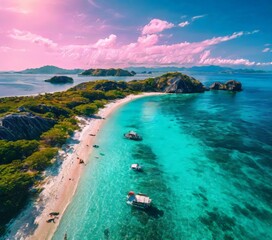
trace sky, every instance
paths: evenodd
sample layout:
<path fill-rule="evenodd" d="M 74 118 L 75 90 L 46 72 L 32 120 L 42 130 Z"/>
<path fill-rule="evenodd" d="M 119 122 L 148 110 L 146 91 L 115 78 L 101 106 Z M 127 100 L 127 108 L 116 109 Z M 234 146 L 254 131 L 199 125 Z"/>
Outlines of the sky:
<path fill-rule="evenodd" d="M 101 68 L 139 66 L 153 67 L 158 66 L 173 66 L 184 67 L 208 65 L 216 65 L 240 68 L 272 69 L 272 0 L 156 0 L 14 0 L 0 0 L 0 70 L 20 70 L 50 65 L 71 69 L 76 68 Z"/>

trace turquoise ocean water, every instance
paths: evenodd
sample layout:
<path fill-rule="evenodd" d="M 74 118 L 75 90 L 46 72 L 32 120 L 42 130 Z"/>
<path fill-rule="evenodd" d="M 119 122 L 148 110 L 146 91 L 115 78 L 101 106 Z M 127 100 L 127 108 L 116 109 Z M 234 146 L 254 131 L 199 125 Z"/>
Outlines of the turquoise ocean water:
<path fill-rule="evenodd" d="M 62 240 L 66 232 L 69 239 L 97 240 L 102 239 L 186 239 L 223 239 L 268 240 L 272 239 L 272 107 L 272 74 L 236 74 L 194 73 L 188 73 L 208 86 L 211 82 L 235 79 L 243 83 L 244 91 L 237 93 L 212 91 L 201 94 L 156 96 L 139 99 L 125 105 L 107 119 L 96 139 L 100 149 L 95 149 L 85 170 L 73 201 L 68 207 L 53 238 L 55 240 Z M 0 79 L 0 96 L 25 95 L 49 91 L 66 90 L 69 86 L 56 87 L 44 84 L 43 79 L 50 77 L 43 75 L 22 76 L 17 74 L 1 74 Z M 40 212 L 32 201 L 26 208 L 9 226 L 9 234 L 1 239 L 24 239 L 36 229 L 35 218 Z M 126 193 L 131 190 L 148 194 L 152 198 L 154 205 L 148 212 L 133 209 L 126 204 Z M 124 139 L 123 134 L 130 130 L 135 130 L 143 136 L 143 142 L 135 142 Z M 133 163 L 143 164 L 145 171 L 141 173 L 131 171 L 129 166 Z M 58 172 L 59 162 L 52 169 L 52 175 Z M 91 79 L 75 78 L 75 84 Z"/>
<path fill-rule="evenodd" d="M 212 91 L 201 94 L 156 96 L 139 99 L 129 103 L 116 111 L 105 123 L 97 137 L 97 143 L 101 148 L 95 149 L 86 167 L 73 201 L 68 207 L 53 238 L 55 240 L 63 239 L 65 232 L 69 239 L 149 239 L 153 240 L 162 239 L 272 239 L 272 78 L 272 74 L 239 75 L 191 74 L 205 83 L 233 78 L 243 82 L 244 91 L 237 93 L 218 91 Z M 148 211 L 134 209 L 126 204 L 126 194 L 131 190 L 147 194 L 152 198 L 154 206 Z M 143 142 L 130 141 L 123 138 L 123 133 L 133 129 L 143 136 Z M 144 164 L 144 173 L 134 172 L 129 168 L 132 163 Z"/>

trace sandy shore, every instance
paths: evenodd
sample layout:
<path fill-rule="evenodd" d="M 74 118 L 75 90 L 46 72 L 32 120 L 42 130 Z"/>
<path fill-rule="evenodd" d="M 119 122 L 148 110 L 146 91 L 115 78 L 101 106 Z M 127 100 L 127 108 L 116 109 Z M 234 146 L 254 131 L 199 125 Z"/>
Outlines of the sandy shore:
<path fill-rule="evenodd" d="M 35 223 L 37 227 L 33 234 L 26 239 L 42 240 L 51 239 L 58 226 L 61 218 L 65 210 L 71 201 L 76 190 L 81 175 L 86 163 L 87 163 L 90 155 L 93 148 L 92 145 L 95 144 L 95 136 L 91 136 L 90 134 L 96 135 L 105 120 L 103 118 L 109 117 L 112 112 L 122 105 L 132 100 L 146 96 L 157 95 L 162 93 L 146 93 L 138 95 L 130 95 L 123 99 L 117 100 L 106 105 L 105 108 L 101 109 L 97 115 L 101 117 L 101 118 L 85 120 L 85 124 L 83 124 L 81 130 L 76 133 L 76 137 L 79 141 L 79 143 L 74 145 L 72 150 L 67 148 L 59 154 L 63 157 L 63 163 L 59 173 L 55 178 L 50 177 L 45 181 L 44 188 L 45 188 L 37 201 L 37 206 L 43 205 L 42 213 L 36 218 Z M 59 216 L 55 219 L 55 223 L 47 223 L 46 220 L 50 219 L 49 212 L 60 212 Z M 85 164 L 79 164 L 79 159 L 83 160 Z"/>

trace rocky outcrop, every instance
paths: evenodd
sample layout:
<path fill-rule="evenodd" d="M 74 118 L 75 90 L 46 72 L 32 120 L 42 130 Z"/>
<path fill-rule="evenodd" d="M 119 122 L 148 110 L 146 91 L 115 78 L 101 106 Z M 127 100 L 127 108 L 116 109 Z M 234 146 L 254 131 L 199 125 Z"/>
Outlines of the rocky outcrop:
<path fill-rule="evenodd" d="M 234 80 L 230 80 L 225 83 L 227 90 L 232 91 L 242 91 L 242 86 L 241 82 L 239 82 Z"/>
<path fill-rule="evenodd" d="M 191 81 L 186 81 L 181 77 L 183 76 L 179 76 L 168 80 L 168 84 L 169 86 L 165 88 L 165 92 L 168 93 L 192 93 L 203 92 L 205 91 L 204 86 L 200 83 L 195 85 L 190 82 Z"/>
<path fill-rule="evenodd" d="M 45 82 L 49 82 L 55 84 L 61 84 L 68 83 L 72 83 L 74 82 L 73 78 L 65 76 L 55 76 L 49 79 L 45 80 Z"/>
<path fill-rule="evenodd" d="M 176 72 L 177 73 L 169 73 L 155 79 L 157 86 L 161 92 L 162 91 L 168 93 L 200 93 L 205 91 L 205 88 L 201 82 L 192 77 L 190 77 L 184 74 Z"/>
<path fill-rule="evenodd" d="M 242 86 L 241 82 L 239 82 L 234 80 L 230 80 L 224 83 L 218 82 L 213 83 L 210 87 L 211 90 L 220 90 L 237 91 L 242 91 Z"/>
<path fill-rule="evenodd" d="M 226 90 L 226 87 L 224 83 L 216 82 L 214 82 L 210 87 L 211 90 Z"/>
<path fill-rule="evenodd" d="M 89 69 L 81 73 L 80 75 L 87 76 L 134 76 L 136 73 L 134 71 L 130 72 L 126 70 L 120 69 L 116 69 L 110 68 L 112 69 Z"/>
<path fill-rule="evenodd" d="M 38 139 L 42 133 L 47 131 L 51 128 L 53 127 L 56 122 L 56 121 L 29 114 L 28 115 L 16 114 L 12 114 L 4 117 L 0 119 L 0 139 L 3 140 L 16 141 L 14 140 L 25 139 L 30 140 L 34 139 Z"/>

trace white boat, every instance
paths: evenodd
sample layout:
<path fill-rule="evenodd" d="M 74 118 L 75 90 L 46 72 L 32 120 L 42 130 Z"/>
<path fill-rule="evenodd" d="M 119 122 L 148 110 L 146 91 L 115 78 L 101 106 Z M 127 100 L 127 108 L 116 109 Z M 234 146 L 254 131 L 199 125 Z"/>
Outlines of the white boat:
<path fill-rule="evenodd" d="M 142 171 L 142 166 L 140 166 L 140 165 L 136 163 L 137 164 L 132 164 L 131 167 L 132 170 L 138 171 Z"/>
<path fill-rule="evenodd" d="M 135 194 L 134 192 L 130 191 L 127 196 L 127 204 L 128 204 L 135 207 L 143 209 L 149 208 L 151 205 L 152 200 L 146 195 L 141 193 Z"/>
<path fill-rule="evenodd" d="M 128 133 L 124 134 L 124 137 L 131 140 L 140 141 L 142 140 L 142 137 L 135 132 L 133 131 L 129 131 Z"/>

